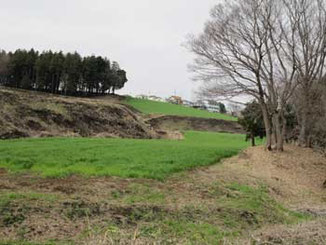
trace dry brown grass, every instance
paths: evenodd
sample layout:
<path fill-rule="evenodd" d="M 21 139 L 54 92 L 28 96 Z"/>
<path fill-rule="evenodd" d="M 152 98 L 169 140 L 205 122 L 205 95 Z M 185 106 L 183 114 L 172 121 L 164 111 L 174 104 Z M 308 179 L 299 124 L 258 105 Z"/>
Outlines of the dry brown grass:
<path fill-rule="evenodd" d="M 287 145 L 283 153 L 276 153 L 266 152 L 262 147 L 250 148 L 239 155 L 235 157 L 225 160 L 223 166 L 213 166 L 205 171 L 195 172 L 196 178 L 202 179 L 202 181 L 213 181 L 216 179 L 237 182 L 252 185 L 257 185 L 261 183 L 265 183 L 274 197 L 289 208 L 318 217 L 318 220 L 310 221 L 296 225 L 281 225 L 267 226 L 257 231 L 249 232 L 248 238 L 239 240 L 236 244 L 318 244 L 322 245 L 326 243 L 326 191 L 323 186 L 323 182 L 326 178 L 326 160 L 324 156 L 310 149 L 301 148 L 293 145 Z"/>
<path fill-rule="evenodd" d="M 307 208 L 319 208 L 320 205 L 325 205 L 326 197 L 326 191 L 323 187 L 323 182 L 326 178 L 326 158 L 320 154 L 315 152 L 311 149 L 302 148 L 292 145 L 287 145 L 283 153 L 266 152 L 262 147 L 250 148 L 238 156 L 229 159 L 224 162 L 223 169 L 225 169 L 225 176 L 229 175 L 229 178 L 235 178 L 237 181 L 251 183 L 265 182 L 269 187 L 272 193 L 277 199 L 290 206 L 302 209 Z"/>
<path fill-rule="evenodd" d="M 315 245 L 322 245 L 326 244 L 326 219 L 322 218 L 320 219 L 299 224 L 290 226 L 283 225 L 267 226 L 260 230 L 256 231 L 251 234 L 250 238 L 239 241 L 238 240 L 238 244 L 248 245 L 255 244 L 262 244 L 267 245 L 272 244 L 295 245 L 304 245 L 308 244 Z"/>

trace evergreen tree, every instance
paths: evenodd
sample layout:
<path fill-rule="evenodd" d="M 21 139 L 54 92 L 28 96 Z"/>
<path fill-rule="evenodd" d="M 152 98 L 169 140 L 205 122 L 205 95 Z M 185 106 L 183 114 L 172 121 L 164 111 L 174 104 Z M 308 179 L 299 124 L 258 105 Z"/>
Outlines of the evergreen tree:
<path fill-rule="evenodd" d="M 219 109 L 220 113 L 224 113 L 223 114 L 227 113 L 226 107 L 223 103 L 219 102 L 218 106 L 219 104 Z"/>
<path fill-rule="evenodd" d="M 121 89 L 127 81 L 126 72 L 122 70 L 117 62 L 111 63 L 109 59 L 98 56 L 90 56 L 82 58 L 77 52 L 64 54 L 60 52 L 45 51 L 40 54 L 33 49 L 29 51 L 17 49 L 14 53 L 2 51 L 0 49 L 0 85 L 8 86 L 27 89 L 34 89 L 56 94 L 61 93 L 69 95 L 94 94 L 103 94 L 113 92 L 117 89 Z"/>
<path fill-rule="evenodd" d="M 46 51 L 41 54 L 36 61 L 35 65 L 36 69 L 36 89 L 43 91 L 50 92 L 51 90 L 52 81 L 51 68 L 51 62 L 53 57 L 53 53 L 50 51 Z"/>
<path fill-rule="evenodd" d="M 82 62 L 81 56 L 76 52 L 74 53 L 68 53 L 66 56 L 64 66 L 64 78 L 65 76 L 64 83 L 64 94 L 69 95 L 73 95 L 77 94 L 78 90 L 78 86 L 79 86 L 81 82 Z"/>
<path fill-rule="evenodd" d="M 259 136 L 259 137 L 263 138 L 265 135 L 265 131 L 263 117 L 260 107 L 260 105 L 255 101 L 252 102 L 247 104 L 244 110 L 241 112 L 242 116 L 238 121 L 242 126 L 247 133 L 247 139 L 250 138 L 251 140 L 252 146 L 255 146 L 255 137 Z"/>
<path fill-rule="evenodd" d="M 10 57 L 9 56 L 4 50 L 0 50 L 0 84 L 7 85 L 8 85 L 8 75 L 9 77 L 8 66 Z"/>
<path fill-rule="evenodd" d="M 52 57 L 50 65 L 51 83 L 51 93 L 59 93 L 60 85 L 63 76 L 64 70 L 65 57 L 64 56 L 61 51 L 60 53 L 54 53 Z"/>

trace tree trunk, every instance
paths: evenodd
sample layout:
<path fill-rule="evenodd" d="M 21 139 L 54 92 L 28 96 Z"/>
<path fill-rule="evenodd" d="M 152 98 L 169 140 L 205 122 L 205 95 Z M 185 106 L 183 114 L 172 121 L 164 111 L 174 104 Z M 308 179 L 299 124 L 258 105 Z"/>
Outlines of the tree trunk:
<path fill-rule="evenodd" d="M 287 130 L 287 121 L 285 117 L 284 113 L 281 114 L 282 126 L 282 132 L 283 140 L 287 143 L 288 143 Z"/>
<path fill-rule="evenodd" d="M 309 133 L 310 135 L 309 129 L 313 125 L 309 125 L 311 124 L 311 120 L 309 120 L 309 112 L 310 108 L 312 105 L 311 98 L 311 94 L 310 96 L 311 91 L 308 86 L 303 86 L 302 89 L 302 99 L 301 104 L 300 119 L 301 119 L 299 125 L 300 125 L 299 144 L 302 147 L 309 147 Z"/>
<path fill-rule="evenodd" d="M 272 117 L 272 146 L 275 146 L 277 143 L 277 138 L 276 129 L 276 125 L 274 117 L 274 114 Z"/>
<path fill-rule="evenodd" d="M 268 111 L 267 107 L 265 103 L 261 103 L 261 107 L 262 109 L 264 122 L 266 133 L 266 141 L 265 148 L 270 151 L 272 150 L 272 126 L 269 115 L 268 116 Z"/>
<path fill-rule="evenodd" d="M 251 134 L 251 143 L 252 147 L 256 146 L 255 143 L 255 137 L 253 131 Z"/>
<path fill-rule="evenodd" d="M 273 115 L 273 122 L 275 126 L 275 133 L 274 131 L 276 138 L 276 150 L 279 151 L 283 151 L 284 149 L 284 143 L 283 134 L 281 118 L 280 113 L 282 112 L 278 112 Z"/>
<path fill-rule="evenodd" d="M 308 120 L 307 119 L 308 117 L 306 108 L 303 108 L 301 115 L 300 131 L 299 140 L 299 145 L 303 147 L 308 147 L 308 135 L 307 124 Z"/>

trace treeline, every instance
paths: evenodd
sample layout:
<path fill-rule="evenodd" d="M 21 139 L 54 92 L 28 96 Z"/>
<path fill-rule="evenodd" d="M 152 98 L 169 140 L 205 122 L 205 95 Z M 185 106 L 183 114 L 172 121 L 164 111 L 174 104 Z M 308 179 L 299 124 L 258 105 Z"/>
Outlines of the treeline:
<path fill-rule="evenodd" d="M 32 49 L 28 51 L 19 49 L 14 52 L 7 52 L 0 49 L 0 85 L 31 90 L 35 90 L 47 92 L 55 94 L 74 95 L 84 95 L 114 93 L 118 89 L 122 89 L 127 81 L 126 72 L 120 68 L 118 63 L 114 61 L 112 63 L 109 59 L 98 56 L 91 56 L 83 57 L 77 53 L 65 53 L 61 52 L 45 51 L 41 53 Z"/>

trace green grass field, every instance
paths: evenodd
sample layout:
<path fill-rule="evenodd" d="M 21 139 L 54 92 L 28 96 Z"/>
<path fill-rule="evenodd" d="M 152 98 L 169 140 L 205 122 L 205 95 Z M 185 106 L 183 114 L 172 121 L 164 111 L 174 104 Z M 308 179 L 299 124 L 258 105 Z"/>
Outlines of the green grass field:
<path fill-rule="evenodd" d="M 147 100 L 128 97 L 125 102 L 130 105 L 142 112 L 146 114 L 160 114 L 169 115 L 188 116 L 192 117 L 211 118 L 221 119 L 225 120 L 236 121 L 237 118 L 227 115 L 218 113 L 214 113 L 203 110 L 172 104 L 163 102 L 159 102 Z"/>
<path fill-rule="evenodd" d="M 78 174 L 88 176 L 114 176 L 138 178 L 150 178 L 162 180 L 166 177 L 173 173 L 199 166 L 209 165 L 217 162 L 223 158 L 229 157 L 236 154 L 241 150 L 247 147 L 249 143 L 244 141 L 244 135 L 218 133 L 200 132 L 189 131 L 185 133 L 185 139 L 180 141 L 172 140 L 146 140 L 124 139 L 82 138 L 48 138 L 12 140 L 0 141 L 0 167 L 8 168 L 11 172 L 36 172 L 47 177 L 62 177 L 74 174 Z"/>

